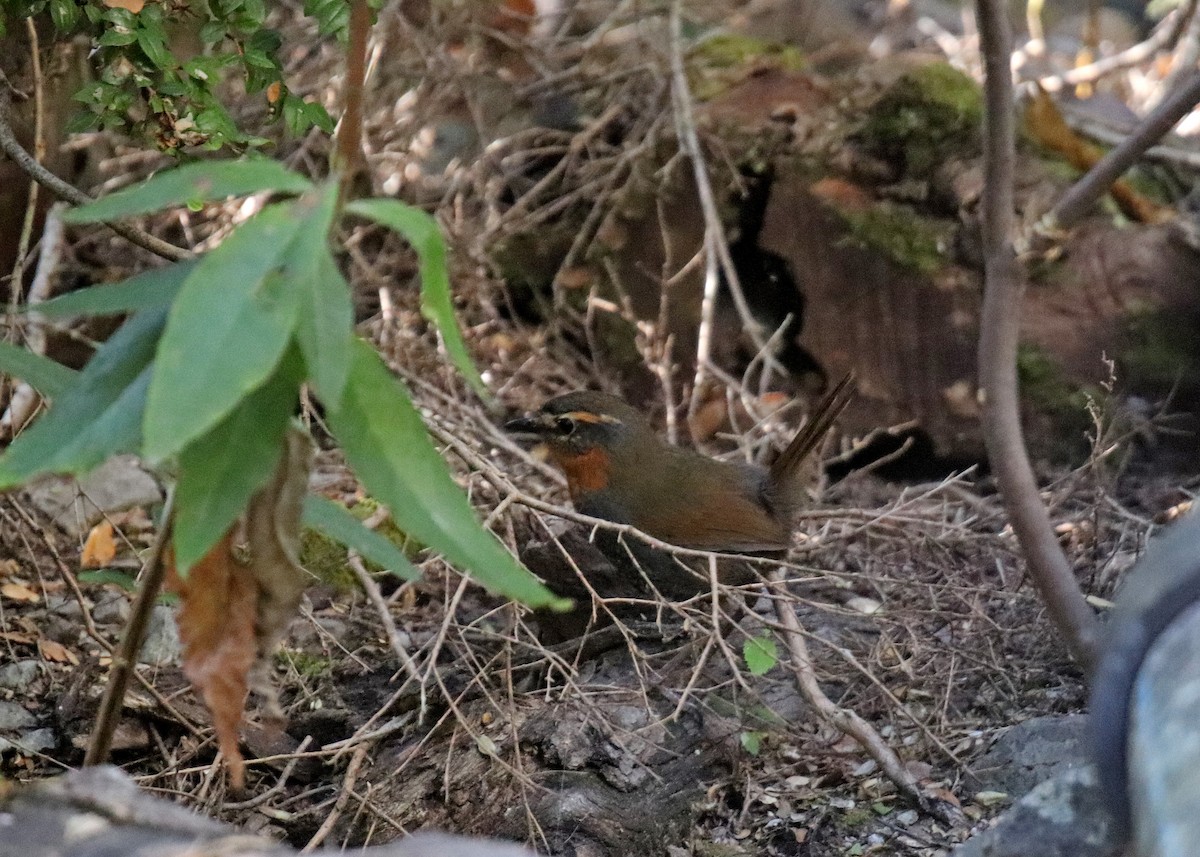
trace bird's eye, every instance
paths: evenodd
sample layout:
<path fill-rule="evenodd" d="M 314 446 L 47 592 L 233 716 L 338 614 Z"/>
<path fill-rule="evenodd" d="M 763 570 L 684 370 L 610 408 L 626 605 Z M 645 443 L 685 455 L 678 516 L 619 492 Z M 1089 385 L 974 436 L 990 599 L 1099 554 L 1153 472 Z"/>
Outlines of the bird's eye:
<path fill-rule="evenodd" d="M 557 417 L 554 422 L 554 426 L 557 432 L 564 436 L 569 436 L 575 431 L 576 425 L 574 420 L 566 417 Z"/>

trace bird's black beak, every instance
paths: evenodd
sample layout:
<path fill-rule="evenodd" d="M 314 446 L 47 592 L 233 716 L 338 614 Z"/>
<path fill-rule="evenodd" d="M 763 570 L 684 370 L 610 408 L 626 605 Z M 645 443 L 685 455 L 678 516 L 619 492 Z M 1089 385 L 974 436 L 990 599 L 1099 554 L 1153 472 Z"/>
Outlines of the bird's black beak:
<path fill-rule="evenodd" d="M 537 416 L 527 416 L 508 421 L 504 426 L 504 430 L 519 440 L 534 441 L 544 440 L 549 427 L 543 417 Z"/>

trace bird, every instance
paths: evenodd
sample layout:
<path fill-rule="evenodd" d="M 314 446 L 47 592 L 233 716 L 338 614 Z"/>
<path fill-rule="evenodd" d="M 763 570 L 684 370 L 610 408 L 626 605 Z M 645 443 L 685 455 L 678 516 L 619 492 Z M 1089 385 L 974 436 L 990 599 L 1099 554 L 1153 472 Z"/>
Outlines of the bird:
<path fill-rule="evenodd" d="M 505 429 L 518 439 L 533 442 L 565 474 L 573 507 L 580 513 L 619 524 L 628 524 L 659 540 L 681 547 L 721 553 L 777 555 L 789 548 L 796 514 L 802 504 L 807 470 L 803 466 L 853 396 L 853 374 L 848 374 L 819 401 L 805 423 L 778 457 L 767 467 L 747 463 L 721 461 L 690 449 L 672 445 L 657 434 L 643 413 L 618 397 L 598 391 L 576 391 L 549 399 L 535 413 L 506 422 Z"/>

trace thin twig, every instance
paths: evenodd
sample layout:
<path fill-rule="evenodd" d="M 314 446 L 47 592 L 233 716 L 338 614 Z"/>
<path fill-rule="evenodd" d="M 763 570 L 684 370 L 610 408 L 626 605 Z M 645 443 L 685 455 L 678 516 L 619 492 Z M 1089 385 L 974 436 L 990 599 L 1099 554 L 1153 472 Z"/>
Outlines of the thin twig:
<path fill-rule="evenodd" d="M 1014 221 L 1015 129 L 1011 67 L 1011 34 L 1006 5 L 999 0 L 977 0 L 976 6 L 985 70 L 985 104 L 983 220 L 985 260 L 985 289 L 978 351 L 980 394 L 982 398 L 984 439 L 1012 526 L 1027 559 L 1029 570 L 1059 631 L 1064 635 L 1074 658 L 1089 672 L 1096 659 L 1098 626 L 1059 544 L 1040 496 L 1025 446 L 1020 422 L 1016 369 L 1022 275 L 1013 247 Z"/>
<path fill-rule="evenodd" d="M 1150 59 L 1161 50 L 1170 50 L 1178 41 L 1196 12 L 1198 0 L 1188 0 L 1187 5 L 1181 9 L 1172 10 L 1169 16 L 1158 24 L 1147 39 L 1115 54 L 1056 75 L 1049 75 L 1039 79 L 1039 83 L 1047 92 L 1055 92 L 1066 86 L 1073 86 L 1083 83 L 1092 83 L 1110 74 L 1142 63 Z"/>
<path fill-rule="evenodd" d="M 12 159 L 16 165 L 28 175 L 66 201 L 81 206 L 93 202 L 93 198 L 69 184 L 40 165 L 34 157 L 24 150 L 14 136 L 10 122 L 11 94 L 7 81 L 0 79 L 0 149 Z M 178 261 L 193 258 L 194 254 L 187 250 L 177 247 L 134 227 L 118 222 L 104 222 L 107 227 L 136 245 L 169 260 Z"/>
<path fill-rule="evenodd" d="M 333 808 L 318 830 L 301 850 L 299 854 L 307 854 L 313 852 L 328 836 L 344 812 L 367 756 L 369 745 L 364 745 L 356 749 L 348 765 L 343 781 L 341 790 Z"/>
<path fill-rule="evenodd" d="M 905 766 L 903 762 L 872 726 L 854 711 L 843 708 L 833 703 L 819 686 L 809 653 L 803 630 L 792 603 L 786 597 L 773 600 L 776 617 L 784 630 L 783 637 L 790 657 L 789 664 L 795 676 L 800 694 L 826 722 L 857 741 L 898 789 L 919 807 L 927 812 L 938 813 L 938 808 L 920 790 L 916 778 Z M 783 583 L 782 575 L 777 571 L 770 574 L 771 582 L 782 589 Z"/>
<path fill-rule="evenodd" d="M 371 14 L 367 0 L 353 0 L 351 5 L 346 54 L 346 68 L 344 86 L 344 111 L 336 133 L 335 154 L 335 166 L 340 172 L 340 196 L 345 200 L 353 183 L 367 169 L 363 147 L 363 99 L 365 83 L 367 43 L 371 27 Z"/>
<path fill-rule="evenodd" d="M 32 307 L 49 298 L 54 273 L 57 269 L 62 246 L 63 228 L 62 216 L 63 203 L 59 202 L 51 206 L 47 213 L 41 238 L 38 265 L 26 299 L 28 306 Z M 22 381 L 13 392 L 8 407 L 0 418 L 0 429 L 8 429 L 11 436 L 15 436 L 33 415 L 33 409 L 40 400 L 36 391 L 28 382 Z M 25 316 L 27 324 L 25 336 L 26 346 L 33 354 L 44 355 L 46 342 L 43 318 L 40 313 L 30 310 Z"/>
<path fill-rule="evenodd" d="M 723 274 L 734 303 L 745 329 L 759 351 L 765 350 L 766 344 L 759 325 L 747 303 L 731 255 L 696 129 L 694 107 L 683 61 L 682 0 L 674 0 L 671 6 L 669 35 L 672 82 L 671 90 L 680 148 L 690 160 L 705 224 L 705 281 L 697 348 L 695 378 L 688 413 L 690 422 L 700 404 L 703 384 L 708 368 L 719 275 Z M 768 365 L 774 362 L 768 357 Z"/>
<path fill-rule="evenodd" d="M 150 616 L 167 571 L 166 552 L 173 529 L 173 491 L 167 495 L 162 514 L 162 522 L 143 573 L 137 597 L 118 650 L 114 653 L 108 679 L 84 760 L 85 767 L 105 763 L 108 756 L 131 674 L 134 670 L 149 624 Z"/>
<path fill-rule="evenodd" d="M 355 552 L 351 552 L 348 558 L 348 564 L 377 612 L 383 625 L 391 647 L 405 672 L 414 680 L 420 681 L 420 675 L 412 658 L 400 637 L 398 629 L 378 586 L 367 571 L 360 557 Z"/>
<path fill-rule="evenodd" d="M 34 159 L 40 165 L 45 159 L 46 149 L 44 135 L 44 96 L 43 77 L 40 54 L 40 42 L 33 17 L 28 17 L 25 22 L 29 41 L 34 91 Z M 31 179 L 26 207 L 10 284 L 12 308 L 18 304 L 24 276 L 24 269 L 37 211 L 40 185 Z"/>
<path fill-rule="evenodd" d="M 1068 229 L 1074 226 L 1125 171 L 1129 169 L 1145 152 L 1157 143 L 1185 116 L 1200 102 L 1200 71 L 1196 71 L 1157 107 L 1115 148 L 1108 153 L 1065 193 L 1060 201 L 1044 219 L 1048 230 Z"/>

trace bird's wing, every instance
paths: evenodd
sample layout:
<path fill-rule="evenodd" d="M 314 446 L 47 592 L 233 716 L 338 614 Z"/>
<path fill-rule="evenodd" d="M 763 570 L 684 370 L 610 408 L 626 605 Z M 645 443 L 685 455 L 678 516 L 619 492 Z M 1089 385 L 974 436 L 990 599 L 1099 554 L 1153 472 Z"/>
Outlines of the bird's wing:
<path fill-rule="evenodd" d="M 649 534 L 681 547 L 737 553 L 752 553 L 787 549 L 791 536 L 787 528 L 768 514 L 764 508 L 744 496 L 724 497 L 720 504 L 696 502 L 685 503 L 681 496 L 679 504 L 636 516 L 630 523 Z"/>

